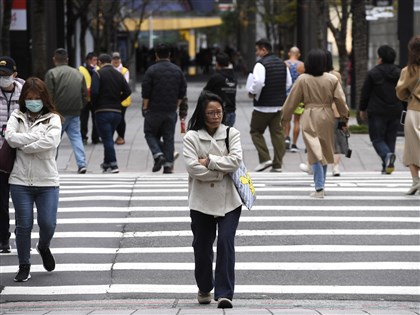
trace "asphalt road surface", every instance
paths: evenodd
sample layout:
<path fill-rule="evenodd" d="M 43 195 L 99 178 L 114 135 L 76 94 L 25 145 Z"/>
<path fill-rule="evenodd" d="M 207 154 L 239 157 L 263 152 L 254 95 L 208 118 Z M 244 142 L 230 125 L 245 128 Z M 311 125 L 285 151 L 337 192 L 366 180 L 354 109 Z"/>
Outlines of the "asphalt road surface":
<path fill-rule="evenodd" d="M 339 177 L 327 177 L 326 196 L 324 200 L 309 199 L 309 193 L 313 190 L 311 177 L 303 173 L 251 173 L 258 196 L 253 211 L 243 210 L 236 238 L 236 298 L 265 299 L 269 298 L 284 299 L 366 300 L 379 301 L 418 301 L 420 296 L 420 235 L 419 196 L 404 196 L 405 192 L 411 184 L 407 174 L 395 172 L 392 177 L 385 177 L 375 172 L 348 172 Z M 168 175 L 159 174 L 121 173 L 111 174 L 61 175 L 61 186 L 58 224 L 51 248 L 57 262 L 56 270 L 49 273 L 43 269 L 40 257 L 34 248 L 38 237 L 38 229 L 35 223 L 32 238 L 32 278 L 26 283 L 17 283 L 12 281 L 19 265 L 12 235 L 13 253 L 1 255 L 1 302 L 20 301 L 114 299 L 135 298 L 195 298 L 197 290 L 195 283 L 189 212 L 187 205 L 187 176 L 184 172 Z M 14 218 L 13 206 L 10 214 Z"/>

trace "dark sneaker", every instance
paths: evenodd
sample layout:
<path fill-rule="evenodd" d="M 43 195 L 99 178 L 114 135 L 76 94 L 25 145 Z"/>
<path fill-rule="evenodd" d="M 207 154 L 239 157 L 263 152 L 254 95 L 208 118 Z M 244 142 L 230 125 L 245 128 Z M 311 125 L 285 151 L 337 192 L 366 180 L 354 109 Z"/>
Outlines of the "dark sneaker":
<path fill-rule="evenodd" d="M 7 241 L 2 241 L 0 244 L 0 253 L 9 253 L 11 252 L 11 248 L 9 242 L 9 240 L 5 240 Z"/>
<path fill-rule="evenodd" d="M 102 140 L 100 139 L 93 139 L 92 142 L 92 144 L 98 144 L 102 143 Z"/>
<path fill-rule="evenodd" d="M 217 308 L 231 308 L 233 307 L 232 302 L 230 299 L 226 298 L 220 298 L 219 297 L 218 302 Z"/>
<path fill-rule="evenodd" d="M 209 292 L 206 293 L 206 292 L 199 291 L 197 297 L 197 301 L 198 299 L 199 304 L 207 304 L 211 303 L 211 293 Z"/>
<path fill-rule="evenodd" d="M 55 260 L 49 248 L 44 249 L 40 249 L 38 245 L 37 243 L 36 248 L 42 259 L 45 270 L 49 271 L 49 272 L 54 270 L 55 268 Z"/>
<path fill-rule="evenodd" d="M 14 279 L 15 282 L 24 282 L 28 281 L 31 277 L 30 272 L 30 264 L 23 264 L 19 266 L 19 269 Z"/>
<path fill-rule="evenodd" d="M 290 151 L 294 153 L 299 152 L 299 150 L 296 144 L 292 144 L 291 147 Z"/>
<path fill-rule="evenodd" d="M 166 167 L 165 165 L 163 172 L 165 174 L 172 174 L 174 171 L 173 167 Z"/>
<path fill-rule="evenodd" d="M 101 165 L 100 163 L 101 170 L 102 168 L 103 173 L 107 172 L 107 171 L 110 167 L 110 165 L 103 163 Z"/>
<path fill-rule="evenodd" d="M 118 166 L 114 165 L 116 166 L 110 166 L 112 167 L 108 168 L 107 173 L 119 173 L 119 170 Z"/>
<path fill-rule="evenodd" d="M 388 153 L 386 156 L 385 163 L 386 167 L 385 172 L 386 170 L 386 174 L 391 174 L 394 170 L 394 164 L 396 159 L 396 155 L 393 153 Z"/>
<path fill-rule="evenodd" d="M 81 167 L 79 168 L 77 173 L 80 174 L 85 174 L 87 170 L 86 167 Z"/>
<path fill-rule="evenodd" d="M 82 141 L 84 145 L 87 145 L 88 142 L 87 138 L 83 138 Z"/>
<path fill-rule="evenodd" d="M 160 171 L 160 170 L 165 162 L 166 161 L 163 155 L 159 155 L 156 159 L 155 157 L 155 162 L 152 170 L 153 172 L 157 172 Z"/>

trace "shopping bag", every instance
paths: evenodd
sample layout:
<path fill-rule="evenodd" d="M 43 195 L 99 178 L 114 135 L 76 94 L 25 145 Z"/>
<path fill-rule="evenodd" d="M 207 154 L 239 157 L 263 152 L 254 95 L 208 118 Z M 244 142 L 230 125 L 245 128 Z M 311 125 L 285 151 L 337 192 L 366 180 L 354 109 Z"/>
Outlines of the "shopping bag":
<path fill-rule="evenodd" d="M 250 210 L 253 206 L 255 202 L 256 198 L 256 192 L 249 173 L 243 161 L 240 164 L 240 165 L 236 171 L 229 173 L 236 188 L 244 205 Z M 227 135 L 225 140 L 226 144 L 226 147 L 229 153 L 229 128 L 226 129 Z"/>
<path fill-rule="evenodd" d="M 239 194 L 244 205 L 250 210 L 253 206 L 255 202 L 256 198 L 255 189 L 252 182 L 250 175 L 244 163 L 242 161 L 240 165 L 236 172 L 229 173 Z"/>

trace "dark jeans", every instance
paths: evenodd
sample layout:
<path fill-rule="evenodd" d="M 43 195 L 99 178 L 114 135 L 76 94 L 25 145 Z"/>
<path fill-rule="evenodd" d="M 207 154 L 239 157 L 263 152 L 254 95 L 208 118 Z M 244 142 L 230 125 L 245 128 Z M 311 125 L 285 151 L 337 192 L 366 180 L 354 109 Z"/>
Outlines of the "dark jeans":
<path fill-rule="evenodd" d="M 121 106 L 121 120 L 116 129 L 118 137 L 125 138 L 126 124 L 125 119 L 125 115 L 127 107 Z"/>
<path fill-rule="evenodd" d="M 92 118 L 92 127 L 91 138 L 92 142 L 97 142 L 99 141 L 99 137 L 96 126 L 95 121 L 95 116 L 91 103 L 87 103 L 82 109 L 81 111 L 80 118 L 80 128 L 83 141 L 88 139 L 88 128 L 89 114 L 91 114 Z"/>
<path fill-rule="evenodd" d="M 119 112 L 105 111 L 95 112 L 95 119 L 100 138 L 101 137 L 104 148 L 104 166 L 117 166 L 117 162 L 114 144 L 113 136 L 116 129 L 121 119 L 121 115 Z"/>
<path fill-rule="evenodd" d="M 385 159 L 388 153 L 394 153 L 395 149 L 397 134 L 399 126 L 399 121 L 400 117 L 388 117 L 382 116 L 368 115 L 369 133 L 370 139 L 376 152 L 382 160 L 382 169 L 385 170 Z"/>
<path fill-rule="evenodd" d="M 0 172 L 0 242 L 7 241 L 9 240 L 11 234 L 9 231 L 10 227 L 9 206 L 9 187 L 8 180 L 10 174 Z"/>
<path fill-rule="evenodd" d="M 198 288 L 203 292 L 209 292 L 215 287 L 214 297 L 216 300 L 223 297 L 232 299 L 234 294 L 235 276 L 235 255 L 234 240 L 241 213 L 241 206 L 223 216 L 215 218 L 213 215 L 209 215 L 193 210 L 190 211 L 191 223 L 191 227 L 193 234 L 193 243 L 195 262 L 195 276 Z M 213 246 L 216 236 L 216 229 L 218 232 L 216 265 L 215 276 L 213 279 L 213 270 L 212 266 L 214 257 Z"/>
<path fill-rule="evenodd" d="M 177 119 L 177 112 L 170 112 L 166 113 L 162 112 L 148 112 L 145 117 L 144 124 L 144 131 L 146 140 L 154 158 L 158 157 L 158 156 L 163 154 L 166 160 L 164 166 L 172 167 L 174 160 L 174 136 Z"/>

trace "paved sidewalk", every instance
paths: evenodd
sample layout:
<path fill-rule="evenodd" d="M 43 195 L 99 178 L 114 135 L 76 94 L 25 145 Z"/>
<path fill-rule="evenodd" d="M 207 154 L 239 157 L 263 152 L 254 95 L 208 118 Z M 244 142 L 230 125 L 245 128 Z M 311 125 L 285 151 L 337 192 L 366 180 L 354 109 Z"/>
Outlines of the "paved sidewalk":
<path fill-rule="evenodd" d="M 133 172 L 152 173 L 153 159 L 145 140 L 143 130 L 143 119 L 141 113 L 141 105 L 140 84 L 133 95 L 133 104 L 127 109 L 126 116 L 127 129 L 125 138 L 126 142 L 124 145 L 116 145 L 118 165 L 121 172 Z M 367 134 L 352 134 L 349 140 L 350 146 L 353 151 L 351 159 L 342 157 L 341 172 L 352 171 L 381 171 L 381 161 L 374 150 Z M 244 152 L 244 161 L 251 172 L 259 163 L 257 154 L 249 133 L 249 126 L 252 110 L 252 104 L 243 87 L 238 90 L 237 97 L 237 117 L 235 126 L 241 133 L 241 140 Z M 66 134 L 59 149 L 58 166 L 60 172 L 71 173 L 77 173 L 77 168 L 74 156 Z M 85 147 L 88 165 L 88 173 L 101 173 L 100 165 L 103 161 L 103 146 L 100 144 L 92 145 L 89 138 L 89 143 Z M 297 144 L 300 149 L 298 153 L 287 152 L 284 158 L 283 168 L 284 172 L 299 172 L 299 164 L 306 161 L 306 155 L 304 151 L 304 145 L 301 135 Z M 187 121 L 192 114 L 199 94 L 204 86 L 204 82 L 193 82 L 188 84 L 189 114 Z M 396 171 L 406 172 L 409 178 L 408 169 L 402 165 L 402 157 L 404 138 L 398 136 L 396 150 Z M 182 153 L 182 137 L 178 121 L 177 131 L 175 137 L 175 150 Z M 182 154 L 175 162 L 175 173 L 186 173 Z M 272 148 L 268 130 L 265 135 L 268 146 L 272 153 Z M 351 119 L 350 124 L 356 124 L 355 120 Z"/>
<path fill-rule="evenodd" d="M 0 304 L 0 315 L 28 315 L 202 315 L 217 315 L 299 315 L 420 315 L 420 304 L 411 302 L 360 301 L 333 301 L 311 300 L 282 300 L 238 299 L 233 301 L 234 309 L 217 309 L 216 302 L 206 305 L 199 305 L 196 300 L 174 299 L 148 299 L 146 300 L 103 300 L 81 301 L 57 302 L 51 301 L 31 303 L 27 302 Z"/>

